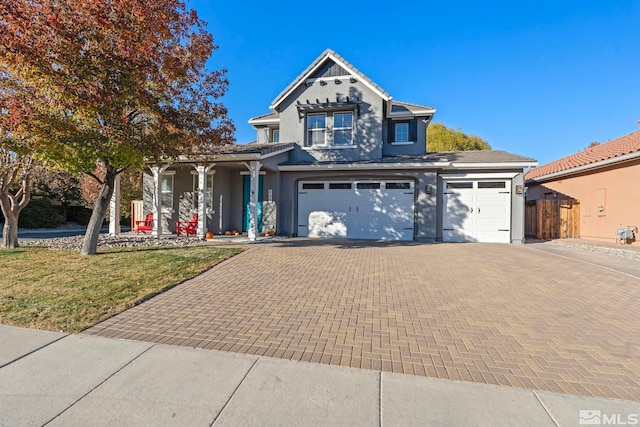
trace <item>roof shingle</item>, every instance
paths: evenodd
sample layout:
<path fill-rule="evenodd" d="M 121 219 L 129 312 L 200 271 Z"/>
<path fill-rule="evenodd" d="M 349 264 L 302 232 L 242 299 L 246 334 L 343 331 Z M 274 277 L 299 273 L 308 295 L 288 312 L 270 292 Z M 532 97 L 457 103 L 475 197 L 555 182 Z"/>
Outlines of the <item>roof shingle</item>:
<path fill-rule="evenodd" d="M 533 169 L 527 173 L 525 179 L 533 179 L 544 176 L 599 162 L 632 153 L 640 152 L 640 130 L 608 142 L 600 144 L 571 155 Z"/>

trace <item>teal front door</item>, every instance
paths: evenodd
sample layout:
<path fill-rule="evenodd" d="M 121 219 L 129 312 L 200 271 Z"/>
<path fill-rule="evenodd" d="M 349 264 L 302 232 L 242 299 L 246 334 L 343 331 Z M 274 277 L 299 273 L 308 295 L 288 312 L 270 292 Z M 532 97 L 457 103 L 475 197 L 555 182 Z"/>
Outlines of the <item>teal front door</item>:
<path fill-rule="evenodd" d="M 243 226 L 243 231 L 248 231 L 250 227 L 250 194 L 251 190 L 250 181 L 250 175 L 243 175 L 243 219 L 244 217 Z M 262 229 L 263 186 L 264 176 L 260 175 L 259 178 L 258 202 L 257 209 L 257 218 L 258 232 Z"/>

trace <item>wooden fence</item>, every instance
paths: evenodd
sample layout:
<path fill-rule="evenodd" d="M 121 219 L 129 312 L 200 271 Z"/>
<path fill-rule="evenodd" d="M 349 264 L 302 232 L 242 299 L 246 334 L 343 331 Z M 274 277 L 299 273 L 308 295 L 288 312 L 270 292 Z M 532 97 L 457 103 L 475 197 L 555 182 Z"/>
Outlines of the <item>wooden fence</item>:
<path fill-rule="evenodd" d="M 576 238 L 580 237 L 580 204 L 578 200 L 539 199 L 541 200 L 526 201 L 525 214 L 525 236 L 530 238 L 543 239 Z"/>

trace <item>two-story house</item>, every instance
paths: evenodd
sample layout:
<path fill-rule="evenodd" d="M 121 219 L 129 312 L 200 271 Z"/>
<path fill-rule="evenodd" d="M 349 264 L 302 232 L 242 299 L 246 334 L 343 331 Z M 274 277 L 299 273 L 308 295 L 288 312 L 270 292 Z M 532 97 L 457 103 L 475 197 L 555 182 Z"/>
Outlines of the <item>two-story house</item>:
<path fill-rule="evenodd" d="M 383 89 L 332 50 L 326 50 L 272 101 L 269 113 L 249 120 L 258 135 L 255 143 L 221 147 L 207 155 L 181 158 L 166 164 L 150 164 L 145 180 L 144 211 L 154 213 L 156 235 L 175 231 L 175 222 L 199 214 L 198 235 L 203 236 L 208 231 L 218 235 L 230 231 L 246 232 L 251 240 L 260 233 L 273 231 L 281 235 L 292 236 L 433 241 L 522 242 L 524 231 L 523 171 L 537 164 L 533 159 L 500 151 L 446 152 L 430 153 L 426 151 L 427 128 L 436 111 L 431 107 L 396 101 Z"/>

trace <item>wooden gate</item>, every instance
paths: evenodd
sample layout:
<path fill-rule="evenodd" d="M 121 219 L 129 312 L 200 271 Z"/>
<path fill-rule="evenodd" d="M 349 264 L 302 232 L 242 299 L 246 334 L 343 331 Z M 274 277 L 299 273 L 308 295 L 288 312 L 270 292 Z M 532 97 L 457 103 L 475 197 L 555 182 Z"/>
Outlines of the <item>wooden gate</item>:
<path fill-rule="evenodd" d="M 580 234 L 580 205 L 578 200 L 571 200 L 541 199 L 526 202 L 525 217 L 525 236 L 530 238 L 543 239 L 574 238 L 578 238 Z"/>

